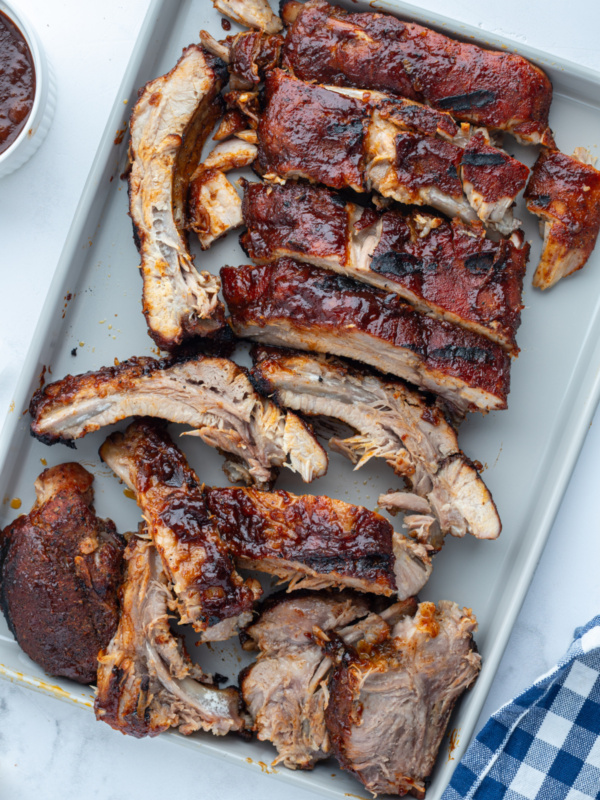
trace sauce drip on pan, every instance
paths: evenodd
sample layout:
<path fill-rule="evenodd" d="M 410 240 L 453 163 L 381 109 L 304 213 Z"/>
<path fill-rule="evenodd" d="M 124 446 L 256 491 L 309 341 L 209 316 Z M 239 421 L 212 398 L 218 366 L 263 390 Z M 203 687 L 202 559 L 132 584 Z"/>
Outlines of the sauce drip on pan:
<path fill-rule="evenodd" d="M 32 56 L 24 37 L 14 23 L 0 11 L 0 153 L 4 152 L 16 139 L 24 127 L 30 114 L 34 100 L 36 80 Z"/>

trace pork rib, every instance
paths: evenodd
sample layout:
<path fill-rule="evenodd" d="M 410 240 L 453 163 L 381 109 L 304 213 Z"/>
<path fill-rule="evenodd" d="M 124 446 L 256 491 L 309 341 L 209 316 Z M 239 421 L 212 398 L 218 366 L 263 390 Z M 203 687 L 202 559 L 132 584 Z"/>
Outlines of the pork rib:
<path fill-rule="evenodd" d="M 134 235 L 141 259 L 140 269 L 143 280 L 143 309 L 151 336 L 162 349 L 173 349 L 191 337 L 213 335 L 225 326 L 223 308 L 218 298 L 219 279 L 207 272 L 197 272 L 188 248 L 185 230 L 185 205 L 189 181 L 205 141 L 222 111 L 219 93 L 227 77 L 225 65 L 198 45 L 190 45 L 170 73 L 148 83 L 142 90 L 131 117 L 129 196 Z"/>
<path fill-rule="evenodd" d="M 342 767 L 352 773 L 373 793 L 404 795 L 408 793 L 424 799 L 426 782 L 432 770 L 453 708 L 457 700 L 476 679 L 481 668 L 481 659 L 474 649 L 472 634 L 478 625 L 470 609 L 459 609 L 455 603 L 441 601 L 437 607 L 432 603 L 420 603 L 415 617 L 407 616 L 394 624 L 387 638 L 380 642 L 358 641 L 353 648 L 342 638 L 343 645 L 338 648 L 338 664 L 329 683 L 329 702 L 325 711 L 325 720 L 332 748 Z M 335 640 L 325 643 L 326 651 L 336 652 Z"/>
<path fill-rule="evenodd" d="M 212 0 L 215 9 L 226 16 L 243 25 L 261 30 L 269 34 L 274 34 L 282 29 L 281 19 L 272 12 L 268 0 Z"/>
<path fill-rule="evenodd" d="M 355 430 L 357 435 L 341 441 L 334 439 L 329 444 L 360 467 L 373 457 L 383 458 L 392 469 L 406 480 L 411 490 L 424 505 L 402 494 L 400 498 L 389 497 L 383 506 L 398 508 L 398 501 L 411 500 L 399 510 L 435 515 L 443 534 L 464 536 L 467 532 L 479 538 L 492 539 L 500 535 L 501 525 L 493 499 L 474 465 L 460 450 L 456 433 L 439 409 L 422 394 L 397 381 L 386 380 L 370 372 L 352 368 L 333 358 L 261 348 L 256 350 L 253 378 L 259 388 L 283 406 L 310 416 L 327 416 L 341 421 Z M 428 545 L 437 550 L 441 542 L 431 543 L 427 537 Z"/>
<path fill-rule="evenodd" d="M 488 50 L 472 44 L 458 41 L 418 24 L 402 21 L 389 14 L 347 12 L 322 0 L 311 0 L 304 4 L 289 0 L 284 1 L 281 14 L 289 28 L 284 47 L 283 64 L 302 80 L 390 92 L 429 104 L 438 109 L 451 112 L 456 118 L 494 130 L 508 131 L 523 143 L 553 145 L 552 133 L 547 125 L 552 95 L 552 85 L 544 72 L 519 55 Z"/>
<path fill-rule="evenodd" d="M 96 717 L 117 730 L 136 737 L 153 736 L 171 727 L 178 728 L 181 733 L 190 734 L 200 729 L 220 735 L 245 729 L 247 722 L 240 710 L 239 694 L 236 688 L 219 689 L 214 686 L 210 677 L 190 661 L 182 640 L 171 632 L 169 625 L 170 590 L 158 554 L 150 541 L 134 536 L 130 540 L 125 553 L 126 575 L 122 591 L 122 609 L 118 628 L 111 642 L 99 658 L 98 673 L 98 691 L 94 705 Z"/>
<path fill-rule="evenodd" d="M 327 456 L 312 434 L 296 415 L 284 413 L 271 402 L 262 398 L 253 388 L 244 370 L 228 359 L 198 357 L 184 362 L 159 361 L 149 358 L 133 358 L 116 366 L 76 376 L 68 376 L 44 387 L 34 394 L 30 403 L 31 433 L 48 445 L 60 442 L 72 445 L 74 440 L 102 427 L 136 415 L 152 416 L 189 425 L 195 429 L 190 434 L 199 436 L 208 444 L 230 454 L 236 462 L 228 462 L 224 467 L 233 480 L 243 480 L 261 485 L 272 483 L 275 468 L 283 466 L 300 473 L 306 482 L 327 472 Z"/>
<path fill-rule="evenodd" d="M 257 127 L 258 143 L 257 169 L 267 179 L 275 182 L 300 177 L 337 189 L 350 188 L 360 192 L 375 190 L 384 196 L 405 204 L 430 205 L 451 216 L 459 216 L 466 222 L 480 219 L 504 234 L 509 234 L 521 224 L 512 218 L 512 205 L 518 193 L 525 185 L 529 169 L 498 148 L 492 148 L 483 129 L 472 134 L 459 128 L 449 116 L 407 100 L 395 100 L 377 93 L 336 89 L 305 83 L 277 69 L 268 74 L 265 83 L 265 107 Z"/>
<path fill-rule="evenodd" d="M 379 212 L 359 206 L 324 188 L 288 181 L 284 186 L 245 182 L 242 209 L 246 231 L 239 237 L 243 249 L 255 263 L 266 264 L 286 255 L 337 272 L 373 286 L 397 294 L 423 312 L 460 325 L 496 342 L 512 353 L 518 353 L 515 335 L 520 322 L 522 285 L 529 249 L 521 233 L 514 233 L 509 240 L 494 242 L 486 238 L 482 226 L 461 224 L 457 219 L 451 222 L 424 212 L 405 213 L 394 210 Z"/>
<path fill-rule="evenodd" d="M 135 494 L 147 526 L 147 530 L 159 553 L 176 598 L 176 608 L 183 623 L 190 623 L 208 641 L 231 637 L 237 625 L 247 624 L 251 616 L 252 604 L 262 591 L 257 581 L 251 579 L 243 580 L 236 570 L 228 548 L 221 538 L 216 524 L 207 506 L 203 488 L 181 452 L 172 442 L 160 424 L 150 420 L 139 420 L 128 427 L 125 434 L 116 433 L 110 436 L 100 449 L 101 457 L 115 473 Z"/>
<path fill-rule="evenodd" d="M 405 599 L 418 593 L 430 577 L 432 565 L 425 549 L 393 531 L 392 526 L 381 516 L 364 508 L 326 497 L 308 495 L 298 496 L 282 491 L 268 493 L 250 489 L 214 489 L 206 489 L 207 506 L 216 521 L 221 538 L 225 541 L 239 566 L 272 574 L 290 583 L 288 589 L 338 587 Z"/>
<path fill-rule="evenodd" d="M 600 230 L 600 171 L 595 169 L 587 152 L 580 147 L 572 157 L 556 151 L 545 151 L 541 153 L 535 165 L 525 194 L 528 210 L 540 217 L 540 226 L 544 240 L 542 256 L 533 279 L 533 285 L 541 289 L 548 289 L 563 278 L 584 267 L 594 247 Z"/>
<path fill-rule="evenodd" d="M 231 323 L 236 333 L 259 342 L 350 357 L 402 378 L 426 390 L 435 392 L 459 410 L 487 410 L 505 408 L 510 379 L 510 357 L 502 348 L 484 337 L 444 322 L 421 315 L 395 295 L 387 294 L 318 268 L 283 258 L 271 265 L 254 267 L 226 267 L 221 270 L 224 294 L 231 314 Z"/>

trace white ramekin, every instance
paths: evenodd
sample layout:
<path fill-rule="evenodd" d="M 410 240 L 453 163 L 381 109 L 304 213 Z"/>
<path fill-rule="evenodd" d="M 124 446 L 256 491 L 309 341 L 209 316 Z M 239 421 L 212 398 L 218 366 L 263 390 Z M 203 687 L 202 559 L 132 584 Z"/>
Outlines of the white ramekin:
<path fill-rule="evenodd" d="M 51 68 L 48 62 L 39 39 L 34 29 L 24 15 L 11 4 L 0 0 L 0 10 L 16 25 L 23 35 L 31 52 L 35 69 L 36 85 L 33 106 L 24 128 L 16 139 L 0 156 L 0 178 L 9 174 L 27 162 L 42 143 L 49 129 L 54 112 L 56 97 L 55 83 Z"/>

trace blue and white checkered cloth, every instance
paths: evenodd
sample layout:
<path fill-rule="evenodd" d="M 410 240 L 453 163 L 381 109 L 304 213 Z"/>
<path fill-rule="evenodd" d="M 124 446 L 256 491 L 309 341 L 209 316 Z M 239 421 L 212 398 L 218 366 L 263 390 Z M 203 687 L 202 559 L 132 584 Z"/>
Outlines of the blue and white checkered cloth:
<path fill-rule="evenodd" d="M 441 800 L 585 800 L 600 798 L 600 615 L 585 626 L 576 630 L 574 640 L 566 655 L 555 668 L 537 680 L 529 689 L 495 713 L 472 743 L 455 771 L 450 784 Z"/>

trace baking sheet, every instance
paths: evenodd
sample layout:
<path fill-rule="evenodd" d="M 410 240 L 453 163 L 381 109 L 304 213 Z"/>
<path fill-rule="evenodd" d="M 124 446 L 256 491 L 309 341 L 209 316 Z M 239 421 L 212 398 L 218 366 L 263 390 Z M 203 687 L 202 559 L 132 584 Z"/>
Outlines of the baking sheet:
<path fill-rule="evenodd" d="M 458 734 L 458 747 L 451 752 L 445 741 L 428 799 L 438 798 L 469 739 L 536 564 L 598 398 L 600 357 L 598 307 L 600 273 L 597 252 L 583 272 L 544 295 L 531 289 L 530 282 L 541 249 L 535 220 L 527 217 L 526 234 L 533 244 L 524 301 L 527 305 L 518 339 L 523 352 L 513 368 L 509 411 L 470 418 L 461 431 L 460 442 L 467 454 L 487 465 L 483 477 L 493 493 L 505 526 L 499 541 L 450 540 L 435 561 L 432 579 L 422 594 L 423 599 L 450 599 L 473 608 L 481 624 L 477 640 L 485 665 L 475 688 L 464 698 L 449 728 Z M 141 284 L 127 211 L 126 186 L 117 178 L 124 169 L 126 140 L 115 146 L 115 132 L 122 127 L 140 85 L 171 68 L 185 45 L 195 40 L 201 26 L 222 38 L 219 18 L 207 4 L 155 2 L 150 8 L 116 102 L 63 253 L 0 444 L 2 526 L 32 506 L 34 480 L 44 467 L 76 458 L 96 475 L 96 507 L 100 516 L 111 516 L 121 531 L 135 529 L 140 517 L 136 506 L 96 454 L 108 430 L 81 439 L 75 452 L 60 446 L 49 448 L 29 438 L 27 416 L 22 416 L 45 365 L 47 381 L 137 355 L 156 354 L 140 311 Z M 556 91 L 550 120 L 560 148 L 568 153 L 581 144 L 596 154 L 600 117 L 598 75 L 521 47 L 517 50 L 548 70 Z M 318 766 L 312 774 L 267 767 L 276 754 L 269 744 L 199 734 L 188 738 L 170 734 L 185 744 L 276 774 L 315 792 L 335 797 L 367 794 L 359 784 L 336 769 L 332 761 Z M 399 485 L 391 471 L 376 462 L 353 474 L 348 463 L 333 454 L 328 476 L 312 485 L 311 491 L 374 507 L 379 491 Z M 19 650 L 2 619 L 0 627 L 0 672 L 11 679 L 90 707 L 92 694 L 83 687 L 47 676 Z M 497 47 L 514 45 L 495 36 L 486 41 L 480 32 L 394 1 L 378 5 L 401 15 Z M 180 444 L 205 482 L 226 486 L 219 456 L 200 441 L 187 439 Z M 229 654 L 230 645 L 195 652 L 203 667 L 235 676 L 248 656 Z M 235 235 L 196 259 L 201 268 L 215 271 L 225 263 L 244 263 Z M 507 150 L 531 165 L 538 149 L 517 147 L 509 138 Z M 277 487 L 302 492 L 306 487 L 291 475 L 282 475 Z M 19 512 L 9 506 L 13 497 L 23 501 Z M 369 6 L 364 3 L 348 5 L 354 9 Z"/>

